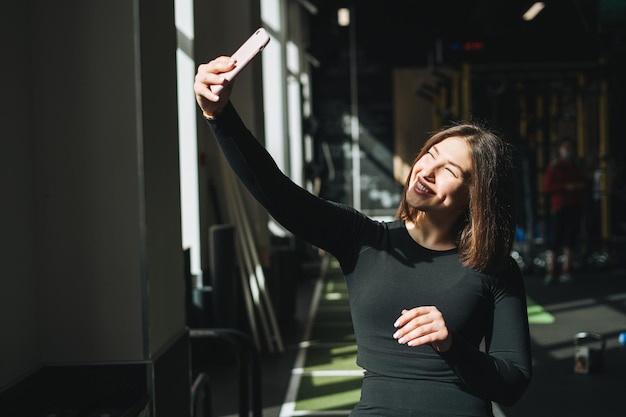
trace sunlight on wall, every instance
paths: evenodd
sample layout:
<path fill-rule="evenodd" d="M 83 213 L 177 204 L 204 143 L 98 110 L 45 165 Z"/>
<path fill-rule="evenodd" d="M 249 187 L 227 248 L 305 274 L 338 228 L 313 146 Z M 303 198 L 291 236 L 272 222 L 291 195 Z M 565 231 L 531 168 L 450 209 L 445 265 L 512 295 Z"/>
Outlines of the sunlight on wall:
<path fill-rule="evenodd" d="M 281 31 L 281 4 L 280 0 L 261 0 L 261 17 L 263 24 L 267 26 L 267 29 L 277 33 Z"/>
<path fill-rule="evenodd" d="M 300 70 L 300 52 L 298 46 L 289 40 L 286 46 L 287 69 L 289 73 L 287 77 L 288 118 L 289 132 L 289 150 L 290 160 L 289 173 L 293 181 L 302 186 L 304 185 L 303 170 L 303 162 L 302 121 L 301 104 L 302 100 L 299 76 Z"/>
<path fill-rule="evenodd" d="M 263 52 L 262 68 L 263 74 L 263 91 L 265 130 L 265 145 L 267 149 L 273 157 L 281 170 L 287 174 L 288 162 L 283 139 L 286 135 L 284 121 L 284 95 L 282 63 L 283 59 L 282 49 L 279 40 L 270 34 L 271 40 Z"/>
<path fill-rule="evenodd" d="M 285 134 L 285 130 L 283 113 L 284 103 L 282 82 L 283 78 L 283 56 L 280 35 L 282 29 L 281 22 L 281 9 L 280 0 L 261 0 L 261 19 L 270 34 L 271 40 L 263 53 L 262 65 L 263 79 L 263 89 L 265 131 L 265 147 L 275 160 L 280 169 L 286 173 L 288 163 L 282 139 Z"/>
<path fill-rule="evenodd" d="M 193 23 L 193 0 L 175 0 L 175 16 L 178 38 L 177 58 L 179 135 L 180 187 L 182 240 L 183 248 L 190 248 L 191 273 L 200 278 L 202 273 L 201 260 L 198 169 L 198 152 L 197 147 L 195 98 L 192 87 L 195 74 L 195 64 L 192 54 L 192 48 L 194 36 Z"/>

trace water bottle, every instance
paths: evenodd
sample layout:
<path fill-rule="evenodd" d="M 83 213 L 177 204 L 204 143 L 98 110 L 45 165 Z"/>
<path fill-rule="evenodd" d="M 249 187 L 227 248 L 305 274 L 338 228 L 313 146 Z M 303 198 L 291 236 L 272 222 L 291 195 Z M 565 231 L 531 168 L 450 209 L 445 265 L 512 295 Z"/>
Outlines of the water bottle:
<path fill-rule="evenodd" d="M 605 363 L 604 353 L 606 345 L 606 341 L 599 333 L 587 332 L 582 331 L 575 334 L 574 339 L 574 345 L 575 349 L 574 356 L 574 372 L 581 374 L 597 373 L 603 370 Z"/>

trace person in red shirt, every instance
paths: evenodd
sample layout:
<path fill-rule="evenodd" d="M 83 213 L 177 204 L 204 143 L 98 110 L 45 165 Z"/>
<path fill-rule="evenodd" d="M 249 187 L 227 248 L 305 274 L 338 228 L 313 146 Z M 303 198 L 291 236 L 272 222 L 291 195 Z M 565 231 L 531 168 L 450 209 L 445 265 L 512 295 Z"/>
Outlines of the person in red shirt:
<path fill-rule="evenodd" d="M 583 168 L 577 161 L 575 152 L 574 143 L 570 138 L 565 138 L 560 142 L 558 150 L 558 157 L 548 165 L 544 178 L 544 191 L 550 195 L 550 230 L 546 255 L 546 276 L 544 282 L 547 285 L 554 282 L 556 269 L 556 254 L 561 249 L 563 257 L 558 278 L 560 282 L 567 283 L 572 281 L 571 269 L 572 253 L 580 234 L 585 197 L 586 182 Z"/>

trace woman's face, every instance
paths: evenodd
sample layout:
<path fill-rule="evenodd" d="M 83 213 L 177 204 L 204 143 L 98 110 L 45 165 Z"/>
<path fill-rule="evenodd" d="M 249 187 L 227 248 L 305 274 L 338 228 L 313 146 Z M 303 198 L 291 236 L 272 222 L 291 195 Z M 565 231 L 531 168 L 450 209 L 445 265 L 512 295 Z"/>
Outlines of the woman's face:
<path fill-rule="evenodd" d="M 411 171 L 409 185 L 406 196 L 406 200 L 410 206 L 428 213 L 441 213 L 459 215 L 467 209 L 469 197 L 469 187 L 467 182 L 472 170 L 472 163 L 469 145 L 464 139 L 457 137 L 449 137 L 434 145 L 416 162 Z"/>

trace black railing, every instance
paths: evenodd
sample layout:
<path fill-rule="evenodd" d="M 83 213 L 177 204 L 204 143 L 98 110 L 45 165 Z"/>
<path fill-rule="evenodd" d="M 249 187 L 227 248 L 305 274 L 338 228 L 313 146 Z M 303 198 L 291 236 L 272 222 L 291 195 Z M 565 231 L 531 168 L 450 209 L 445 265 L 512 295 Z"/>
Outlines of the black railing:
<path fill-rule="evenodd" d="M 253 417 L 262 417 L 262 403 L 260 362 L 256 347 L 248 335 L 236 329 L 217 328 L 213 329 L 190 329 L 190 338 L 195 339 L 219 339 L 227 342 L 235 348 L 237 358 L 238 380 L 239 417 L 249 417 L 251 411 Z M 209 387 L 209 382 L 203 380 L 207 375 L 200 374 L 196 379 L 192 392 L 194 412 L 197 408 L 210 408 L 210 402 L 201 403 L 203 394 L 201 390 Z M 198 416 L 194 414 L 194 417 L 210 417 L 208 416 Z"/>

